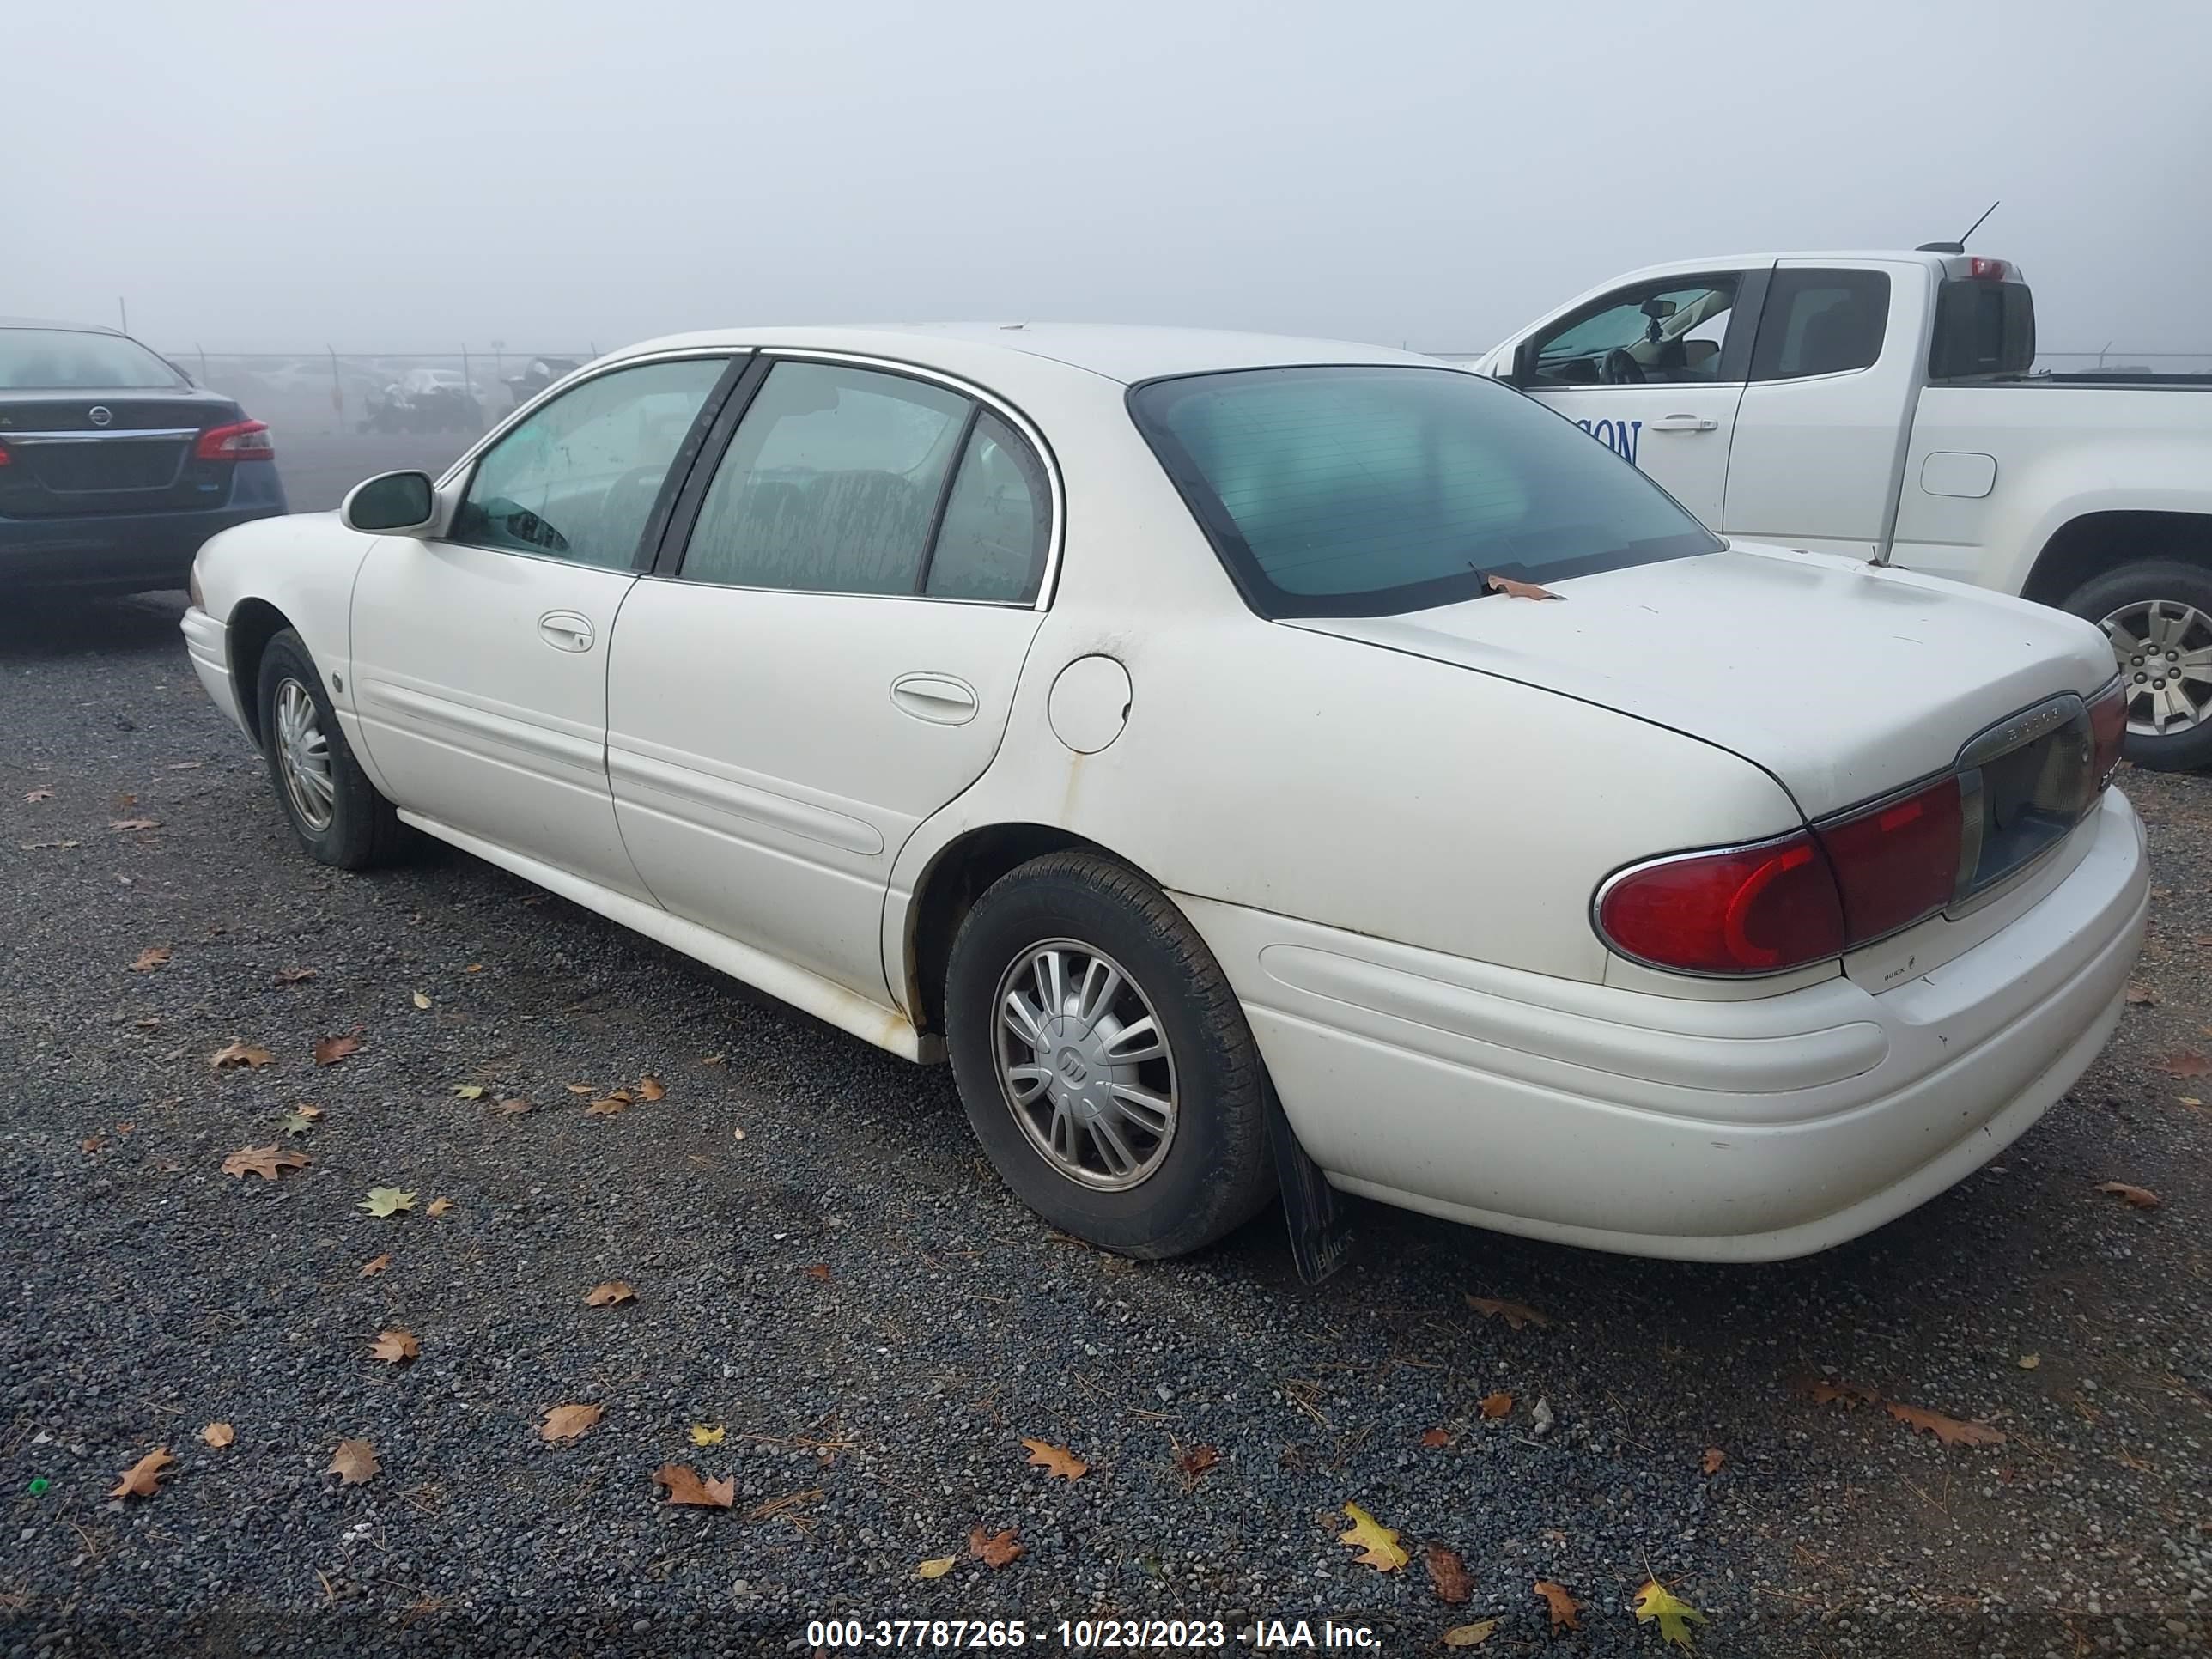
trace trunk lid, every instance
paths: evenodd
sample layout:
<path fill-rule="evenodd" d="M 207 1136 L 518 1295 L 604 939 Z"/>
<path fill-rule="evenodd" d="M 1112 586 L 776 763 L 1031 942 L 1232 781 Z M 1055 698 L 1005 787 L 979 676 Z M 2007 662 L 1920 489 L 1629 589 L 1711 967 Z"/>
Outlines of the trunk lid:
<path fill-rule="evenodd" d="M 196 459 L 194 450 L 199 434 L 245 418 L 237 403 L 211 392 L 181 388 L 144 390 L 0 392 L 0 443 L 6 447 L 9 465 L 0 468 L 0 517 L 46 518 L 222 507 L 229 501 L 233 463 Z"/>
<path fill-rule="evenodd" d="M 1830 556 L 1741 544 L 1724 552 L 1600 573 L 1556 583 L 1560 604 L 1491 597 L 1395 617 L 1297 619 L 1290 624 L 1538 685 L 1692 735 L 1731 750 L 1773 774 L 1809 819 L 1819 819 L 1951 769 L 1967 739 L 2063 692 L 2088 696 L 2113 675 L 2110 647 L 2094 626 L 2053 610 L 1904 572 Z"/>

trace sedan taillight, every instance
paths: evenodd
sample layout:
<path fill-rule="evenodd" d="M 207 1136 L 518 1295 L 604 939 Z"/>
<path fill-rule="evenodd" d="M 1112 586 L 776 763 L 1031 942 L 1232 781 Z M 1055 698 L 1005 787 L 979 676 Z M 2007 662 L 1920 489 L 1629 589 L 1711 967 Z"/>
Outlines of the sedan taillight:
<path fill-rule="evenodd" d="M 274 459 L 273 442 L 266 422 L 247 420 L 209 429 L 200 434 L 195 452 L 196 459 L 217 461 L 264 460 Z"/>
<path fill-rule="evenodd" d="M 1777 973 L 1842 952 L 1846 940 L 1843 906 L 1827 858 L 1809 830 L 1751 846 L 1666 858 L 1623 872 L 1601 889 L 1595 914 L 1601 936 L 1620 953 L 1655 967 L 1701 975 L 1743 975 Z"/>

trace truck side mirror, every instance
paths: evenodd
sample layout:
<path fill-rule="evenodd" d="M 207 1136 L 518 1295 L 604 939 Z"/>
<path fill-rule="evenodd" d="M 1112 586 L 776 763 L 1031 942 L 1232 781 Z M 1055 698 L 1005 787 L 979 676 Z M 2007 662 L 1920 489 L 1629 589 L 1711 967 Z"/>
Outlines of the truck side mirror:
<path fill-rule="evenodd" d="M 1520 342 L 1514 349 L 1508 381 L 1517 387 L 1526 388 L 1535 382 L 1538 372 L 1538 356 L 1537 342 L 1531 338 Z"/>

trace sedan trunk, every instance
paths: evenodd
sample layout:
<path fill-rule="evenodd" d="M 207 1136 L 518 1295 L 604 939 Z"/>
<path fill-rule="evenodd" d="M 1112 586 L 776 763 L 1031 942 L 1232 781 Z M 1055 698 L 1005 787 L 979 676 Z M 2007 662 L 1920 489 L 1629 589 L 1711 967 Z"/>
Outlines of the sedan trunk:
<path fill-rule="evenodd" d="M 8 462 L 0 471 L 0 515 L 24 520 L 219 507 L 228 499 L 232 468 L 228 462 L 198 459 L 194 448 L 202 432 L 242 419 L 236 403 L 211 392 L 182 390 L 173 392 L 0 393 L 0 441 Z"/>

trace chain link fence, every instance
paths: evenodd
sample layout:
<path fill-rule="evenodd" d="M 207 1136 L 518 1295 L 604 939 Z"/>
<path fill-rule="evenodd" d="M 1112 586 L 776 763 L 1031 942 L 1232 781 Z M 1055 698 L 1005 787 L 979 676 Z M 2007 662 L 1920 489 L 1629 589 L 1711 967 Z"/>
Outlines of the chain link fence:
<path fill-rule="evenodd" d="M 468 434 L 482 431 L 548 384 L 599 355 L 596 345 L 550 352 L 515 351 L 499 346 L 485 351 L 340 353 L 326 349 L 319 352 L 215 353 L 195 347 L 164 354 L 199 384 L 235 398 L 252 416 L 295 435 L 319 436 L 372 433 Z"/>

